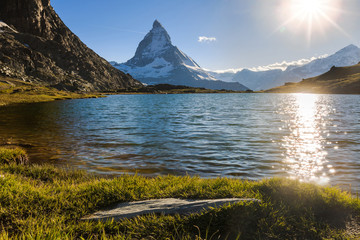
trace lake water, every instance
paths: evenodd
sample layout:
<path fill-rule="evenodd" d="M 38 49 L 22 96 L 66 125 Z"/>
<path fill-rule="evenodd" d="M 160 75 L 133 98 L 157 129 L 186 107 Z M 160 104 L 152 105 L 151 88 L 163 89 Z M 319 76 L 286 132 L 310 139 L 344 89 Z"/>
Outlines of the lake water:
<path fill-rule="evenodd" d="M 72 100 L 4 107 L 0 108 L 0 141 L 27 144 L 32 162 L 50 161 L 60 165 L 72 166 L 102 174 L 138 173 L 151 176 L 165 174 L 188 175 L 198 175 L 202 177 L 213 177 L 224 176 L 255 180 L 268 177 L 282 176 L 320 183 L 352 187 L 352 191 L 360 191 L 360 95 L 267 94 L 187 94 L 183 95 L 120 95 L 99 99 Z"/>

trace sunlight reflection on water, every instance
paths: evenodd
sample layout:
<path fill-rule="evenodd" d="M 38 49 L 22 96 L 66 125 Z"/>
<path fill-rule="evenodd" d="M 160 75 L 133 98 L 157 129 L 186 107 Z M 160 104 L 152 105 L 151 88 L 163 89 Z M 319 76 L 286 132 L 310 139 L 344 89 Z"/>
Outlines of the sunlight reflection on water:
<path fill-rule="evenodd" d="M 329 113 L 330 109 L 319 104 L 321 100 L 320 95 L 306 94 L 296 94 L 292 104 L 288 104 L 284 110 L 286 114 L 290 114 L 291 115 L 290 119 L 286 121 L 290 134 L 283 137 L 282 145 L 286 150 L 284 154 L 286 170 L 292 178 L 296 178 L 305 181 L 315 181 L 319 183 L 325 184 L 329 182 L 329 174 L 335 173 L 335 171 L 331 165 L 327 165 L 326 157 L 328 153 L 325 149 L 326 139 L 322 136 L 327 134 L 327 131 L 323 131 L 322 127 L 326 126 L 327 122 L 327 117 Z"/>

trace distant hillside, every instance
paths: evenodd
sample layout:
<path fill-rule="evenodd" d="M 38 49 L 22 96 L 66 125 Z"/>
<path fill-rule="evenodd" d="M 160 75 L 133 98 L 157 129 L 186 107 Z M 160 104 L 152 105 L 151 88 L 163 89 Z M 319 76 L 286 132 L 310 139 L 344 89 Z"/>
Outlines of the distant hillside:
<path fill-rule="evenodd" d="M 16 78 L 28 83 L 32 83 L 54 87 L 60 89 L 75 91 L 100 91 L 111 90 L 130 87 L 141 86 L 142 84 L 128 75 L 111 66 L 108 62 L 86 46 L 76 35 L 69 30 L 56 13 L 50 4 L 50 0 L 0 0 L 0 75 Z"/>
<path fill-rule="evenodd" d="M 347 94 L 360 94 L 360 63 L 354 66 L 344 67 L 332 67 L 331 70 L 322 75 L 304 80 L 298 83 L 287 83 L 283 86 L 274 88 L 264 92 L 277 93 L 324 93 Z"/>

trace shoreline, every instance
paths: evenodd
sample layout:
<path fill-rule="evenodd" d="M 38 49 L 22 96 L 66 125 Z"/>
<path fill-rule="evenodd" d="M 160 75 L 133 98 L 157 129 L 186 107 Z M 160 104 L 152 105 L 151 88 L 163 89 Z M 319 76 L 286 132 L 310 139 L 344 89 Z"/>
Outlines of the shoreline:
<path fill-rule="evenodd" d="M 18 79 L 0 76 L 0 107 L 18 104 L 22 104 L 44 102 L 48 102 L 60 100 L 97 98 L 106 97 L 106 95 L 135 95 L 158 94 L 202 94 L 225 93 L 254 93 L 251 91 L 244 91 L 218 90 L 214 90 L 202 88 L 198 88 L 165 84 L 153 85 L 137 88 L 121 89 L 113 91 L 96 92 L 86 93 L 63 91 L 40 85 L 27 83 Z"/>
<path fill-rule="evenodd" d="M 18 79 L 0 76 L 0 107 L 19 104 L 23 104 L 56 101 L 60 100 L 79 99 L 99 98 L 106 97 L 106 95 L 132 95 L 171 94 L 233 94 L 264 93 L 287 94 L 307 93 L 310 94 L 332 94 L 359 95 L 359 93 L 333 93 L 329 92 L 291 91 L 282 90 L 283 86 L 269 90 L 259 91 L 250 91 L 214 90 L 202 88 L 190 87 L 178 85 L 161 84 L 145 86 L 141 88 L 137 88 L 121 89 L 112 91 L 94 92 L 87 93 L 83 92 L 75 92 L 63 91 L 48 87 L 24 82 Z M 274 91 L 278 89 L 282 91 Z"/>

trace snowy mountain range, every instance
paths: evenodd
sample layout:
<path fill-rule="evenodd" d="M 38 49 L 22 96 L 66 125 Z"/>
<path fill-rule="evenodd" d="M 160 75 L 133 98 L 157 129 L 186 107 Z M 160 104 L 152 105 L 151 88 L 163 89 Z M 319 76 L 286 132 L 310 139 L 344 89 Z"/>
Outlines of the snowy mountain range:
<path fill-rule="evenodd" d="M 131 74 L 133 77 L 142 82 L 151 85 L 163 83 L 175 85 L 182 85 L 194 87 L 201 87 L 211 89 L 223 89 L 244 91 L 250 89 L 237 82 L 227 82 L 218 80 L 208 72 L 203 69 L 192 59 L 171 43 L 171 39 L 169 35 L 162 25 L 156 19 L 151 30 L 139 44 L 134 57 L 124 63 L 109 62 L 115 67 L 123 72 Z"/>
<path fill-rule="evenodd" d="M 300 66 L 298 65 L 290 65 L 285 70 L 277 69 L 262 71 L 255 71 L 247 69 L 244 69 L 237 72 L 228 72 L 224 71 L 220 72 L 212 71 L 208 72 L 217 78 L 232 82 L 238 82 L 248 87 L 253 90 L 265 90 L 283 85 L 287 82 L 300 82 L 302 79 L 314 77 L 322 74 L 330 70 L 332 66 L 341 67 L 354 65 L 360 62 L 360 48 L 354 45 L 350 45 L 329 56 L 320 58 L 319 58 Z"/>

